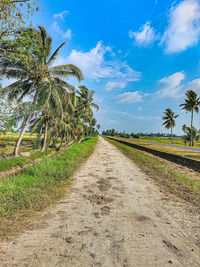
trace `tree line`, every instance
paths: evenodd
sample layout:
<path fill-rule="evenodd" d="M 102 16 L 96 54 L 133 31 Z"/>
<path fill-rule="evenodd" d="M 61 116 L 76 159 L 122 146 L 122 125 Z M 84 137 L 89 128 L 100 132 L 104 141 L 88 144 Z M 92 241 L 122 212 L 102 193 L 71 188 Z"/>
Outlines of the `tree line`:
<path fill-rule="evenodd" d="M 165 138 L 171 137 L 171 135 L 166 133 L 159 133 L 161 132 L 155 133 L 145 133 L 141 132 L 137 133 L 130 133 L 130 134 L 124 131 L 122 132 L 118 132 L 117 130 L 113 129 L 102 130 L 102 135 L 113 136 L 118 136 L 124 138 L 128 138 L 133 137 L 131 138 L 139 139 L 141 137 L 167 137 Z M 173 134 L 173 137 L 179 137 L 175 134 Z"/>

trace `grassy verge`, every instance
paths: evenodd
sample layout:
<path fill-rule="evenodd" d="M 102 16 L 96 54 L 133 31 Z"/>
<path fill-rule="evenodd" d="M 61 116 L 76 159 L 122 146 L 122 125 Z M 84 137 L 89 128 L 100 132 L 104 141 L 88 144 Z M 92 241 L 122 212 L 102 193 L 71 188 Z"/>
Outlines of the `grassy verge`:
<path fill-rule="evenodd" d="M 80 164 L 91 155 L 94 150 L 97 141 L 97 137 L 93 137 L 79 144 L 70 147 L 69 149 L 53 158 L 47 158 L 33 167 L 29 167 L 26 172 L 17 176 L 6 179 L 0 180 L 0 238 L 4 238 L 15 232 L 19 232 L 27 228 L 27 219 L 30 215 L 42 210 L 50 204 L 61 197 L 65 191 L 66 187 L 69 182 L 69 179 Z"/>
<path fill-rule="evenodd" d="M 30 154 L 30 158 L 34 160 L 34 159 L 38 159 L 39 158 L 44 157 L 52 153 L 53 149 L 48 149 L 48 152 L 44 151 L 45 152 L 41 152 L 39 151 L 33 152 Z"/>
<path fill-rule="evenodd" d="M 28 159 L 26 158 L 22 158 L 18 157 L 20 158 L 14 158 L 4 159 L 0 159 L 0 171 L 8 170 L 9 169 L 13 167 L 19 166 L 21 167 L 27 163 Z"/>
<path fill-rule="evenodd" d="M 147 154 L 125 145 L 109 139 L 107 139 L 110 143 L 114 145 L 126 155 L 131 159 L 149 176 L 155 180 L 158 184 L 163 186 L 164 188 L 182 198 L 187 201 L 189 201 L 198 206 L 200 206 L 200 179 L 194 176 L 192 176 L 186 173 L 183 173 L 170 166 L 167 162 L 161 160 L 157 157 Z"/>

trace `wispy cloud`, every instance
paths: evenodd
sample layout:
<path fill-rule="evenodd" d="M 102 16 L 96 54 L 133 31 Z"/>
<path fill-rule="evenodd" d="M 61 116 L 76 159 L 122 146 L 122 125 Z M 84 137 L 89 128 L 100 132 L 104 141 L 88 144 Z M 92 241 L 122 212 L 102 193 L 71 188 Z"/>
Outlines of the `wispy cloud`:
<path fill-rule="evenodd" d="M 181 98 L 183 95 L 181 83 L 184 80 L 185 76 L 183 72 L 178 72 L 166 77 L 162 78 L 159 82 L 158 81 L 160 89 L 156 92 L 156 96 L 159 98 L 174 98 L 172 99 Z"/>
<path fill-rule="evenodd" d="M 64 20 L 65 17 L 67 17 L 65 16 L 69 14 L 69 11 L 67 10 L 65 10 L 57 14 L 54 14 L 53 16 L 54 18 L 58 18 L 62 20 Z"/>
<path fill-rule="evenodd" d="M 140 28 L 140 30 L 136 32 L 131 31 L 130 29 L 129 33 L 129 37 L 135 39 L 136 44 L 140 46 L 147 46 L 154 42 L 157 38 L 157 36 L 152 26 L 151 28 L 151 23 L 152 22 L 148 21 Z"/>
<path fill-rule="evenodd" d="M 122 88 L 126 86 L 130 82 L 137 81 L 140 79 L 141 73 L 136 71 L 132 68 L 125 62 L 122 62 L 116 59 L 110 46 L 105 46 L 101 41 L 97 43 L 96 47 L 92 48 L 89 52 L 85 52 L 73 50 L 67 58 L 61 57 L 58 60 L 60 64 L 66 62 L 77 65 L 83 72 L 85 76 L 90 79 L 98 81 L 101 80 L 105 80 L 107 84 L 105 89 L 110 90 L 118 86 Z"/>
<path fill-rule="evenodd" d="M 173 53 L 183 51 L 190 47 L 194 45 L 199 41 L 200 37 L 200 4 L 199 0 L 184 0 L 179 3 L 171 8 L 169 15 L 169 24 L 165 31 L 165 32 L 160 43 L 165 45 L 165 53 Z"/>
<path fill-rule="evenodd" d="M 63 32 L 60 27 L 58 23 L 59 22 L 53 22 L 52 26 L 52 30 L 56 33 L 61 34 L 63 34 Z"/>
<path fill-rule="evenodd" d="M 72 36 L 72 31 L 73 30 L 69 29 L 65 32 L 61 29 L 58 23 L 59 22 L 53 22 L 52 26 L 52 30 L 57 34 L 59 34 L 63 36 L 61 37 L 71 40 Z"/>
<path fill-rule="evenodd" d="M 126 92 L 117 96 L 116 98 L 118 103 L 127 104 L 135 103 L 138 102 L 142 102 L 143 97 L 142 96 L 140 92 L 138 91 L 134 91 L 136 92 Z"/>
<path fill-rule="evenodd" d="M 199 95 L 200 93 L 200 78 L 198 79 L 193 80 L 186 85 L 186 90 L 193 90 L 197 92 Z"/>
<path fill-rule="evenodd" d="M 110 81 L 106 83 L 105 87 L 107 91 L 110 91 L 114 89 L 123 89 L 127 86 L 127 82 L 125 82 L 121 81 L 121 82 Z"/>
<path fill-rule="evenodd" d="M 69 29 L 63 34 L 63 37 L 68 39 L 71 40 L 72 36 L 72 31 L 73 30 Z"/>

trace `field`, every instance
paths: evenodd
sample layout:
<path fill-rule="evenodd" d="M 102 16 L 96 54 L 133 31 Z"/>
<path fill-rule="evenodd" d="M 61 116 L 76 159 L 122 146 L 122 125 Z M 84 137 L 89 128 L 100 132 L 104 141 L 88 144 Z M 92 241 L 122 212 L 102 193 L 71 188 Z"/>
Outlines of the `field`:
<path fill-rule="evenodd" d="M 172 144 L 171 138 L 165 137 L 141 137 L 137 140 L 147 141 L 156 142 L 166 144 Z M 177 145 L 185 146 L 185 144 L 182 138 L 173 138 L 174 144 Z M 194 141 L 194 147 L 200 147 L 200 140 L 198 141 Z M 188 142 L 186 145 L 187 146 L 189 146 Z M 131 137 L 130 137 L 130 139 L 135 139 Z"/>
<path fill-rule="evenodd" d="M 57 148 L 52 149 L 52 148 L 47 150 L 49 151 L 40 152 L 40 150 L 36 148 L 36 134 L 25 133 L 19 150 L 20 154 L 20 156 L 16 158 L 12 157 L 12 153 L 14 148 L 15 143 L 18 139 L 19 133 L 8 133 L 5 135 L 1 134 L 0 137 L 0 178 L 2 177 L 6 177 L 9 175 L 7 172 L 11 171 L 13 176 L 15 172 L 14 167 L 21 167 L 21 168 L 29 163 L 32 163 L 40 158 L 42 158 L 53 153 L 56 149 Z M 20 171 L 16 169 L 16 174 Z M 59 142 L 61 140 L 58 140 L 58 144 Z"/>
<path fill-rule="evenodd" d="M 136 144 L 142 146 L 161 151 L 178 155 L 197 160 L 200 160 L 200 153 L 193 151 L 185 150 L 173 147 L 166 147 L 161 145 L 145 143 L 145 142 L 140 143 L 136 141 L 131 140 L 127 140 L 128 142 Z M 144 139 L 140 138 L 139 140 L 147 141 L 158 142 L 167 144 L 171 144 L 167 138 L 166 139 L 164 143 L 164 138 L 157 138 L 153 139 L 153 138 Z M 181 143 L 181 139 L 179 139 L 179 142 L 177 139 L 177 143 L 173 143 L 179 145 L 184 145 Z M 161 140 L 163 141 L 158 141 Z"/>
<path fill-rule="evenodd" d="M 15 144 L 19 136 L 19 133 L 7 133 L 6 135 L 2 134 L 0 136 L 0 156 L 3 155 L 7 155 L 12 154 L 14 147 Z M 34 145 L 36 141 L 36 134 L 25 133 L 20 148 L 19 152 L 26 152 L 34 149 Z"/>

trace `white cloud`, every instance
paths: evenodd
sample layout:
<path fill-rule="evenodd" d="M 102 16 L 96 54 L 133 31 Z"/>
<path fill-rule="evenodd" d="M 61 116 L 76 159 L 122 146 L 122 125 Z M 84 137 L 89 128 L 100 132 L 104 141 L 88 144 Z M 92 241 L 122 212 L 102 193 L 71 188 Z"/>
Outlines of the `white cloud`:
<path fill-rule="evenodd" d="M 126 92 L 117 96 L 116 98 L 118 103 L 129 104 L 138 102 L 142 102 L 142 96 L 139 91 L 134 91 L 136 92 Z"/>
<path fill-rule="evenodd" d="M 69 29 L 65 32 L 61 29 L 58 23 L 59 22 L 54 22 L 52 25 L 52 30 L 56 33 L 62 35 L 63 38 L 67 38 L 67 39 L 71 40 L 72 36 L 72 31 L 73 30 Z"/>
<path fill-rule="evenodd" d="M 111 91 L 113 89 L 124 89 L 127 85 L 129 83 L 125 82 L 121 81 L 122 82 L 118 81 L 120 82 L 110 81 L 108 82 L 107 82 L 105 87 L 107 91 Z"/>
<path fill-rule="evenodd" d="M 190 82 L 186 85 L 186 90 L 192 90 L 199 94 L 200 94 L 200 79 L 196 79 Z"/>
<path fill-rule="evenodd" d="M 54 18 L 58 18 L 62 20 L 64 20 L 65 16 L 69 14 L 69 11 L 67 10 L 62 11 L 61 13 L 55 14 L 53 16 Z"/>
<path fill-rule="evenodd" d="M 63 64 L 67 62 L 73 64 L 77 65 L 82 71 L 85 76 L 90 79 L 93 79 L 97 81 L 101 79 L 108 80 L 113 83 L 107 84 L 107 89 L 113 89 L 118 82 L 122 88 L 124 86 L 129 82 L 138 81 L 142 73 L 136 71 L 130 67 L 127 63 L 116 60 L 113 56 L 112 48 L 109 46 L 103 46 L 102 42 L 98 42 L 96 47 L 87 52 L 78 51 L 73 49 L 69 56 L 65 58 L 61 57 L 58 59 L 59 64 Z M 106 59 L 109 57 L 110 59 Z"/>
<path fill-rule="evenodd" d="M 165 45 L 165 53 L 173 53 L 183 51 L 190 47 L 194 45 L 199 41 L 200 37 L 200 5 L 199 0 L 185 0 L 172 7 L 169 16 L 169 24 L 162 38 L 161 43 Z"/>
<path fill-rule="evenodd" d="M 63 34 L 63 32 L 60 27 L 58 23 L 56 22 L 55 21 L 52 25 L 52 30 L 57 33 L 59 34 Z"/>
<path fill-rule="evenodd" d="M 151 22 L 147 21 L 140 29 L 138 32 L 134 32 L 130 30 L 129 33 L 129 37 L 135 39 L 137 45 L 146 46 L 154 42 L 157 38 L 156 33 L 155 35 L 155 30 L 151 26 Z"/>
<path fill-rule="evenodd" d="M 177 72 L 170 76 L 162 78 L 163 79 L 159 80 L 160 89 L 156 92 L 156 96 L 159 98 L 172 98 L 174 99 L 182 97 L 183 94 L 182 89 L 181 83 L 185 76 L 182 72 Z"/>
<path fill-rule="evenodd" d="M 63 34 L 63 37 L 68 39 L 71 40 L 72 36 L 72 31 L 73 30 L 69 29 Z"/>

